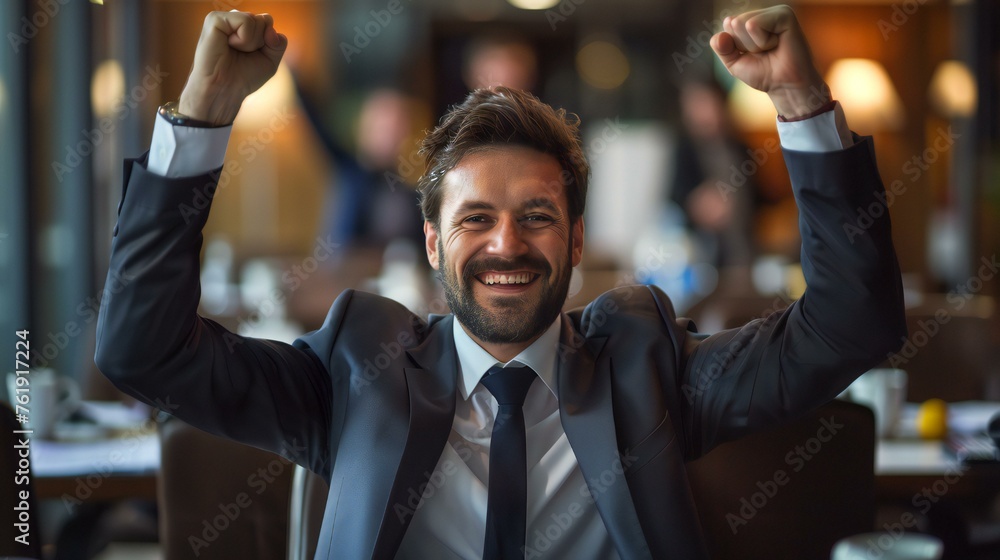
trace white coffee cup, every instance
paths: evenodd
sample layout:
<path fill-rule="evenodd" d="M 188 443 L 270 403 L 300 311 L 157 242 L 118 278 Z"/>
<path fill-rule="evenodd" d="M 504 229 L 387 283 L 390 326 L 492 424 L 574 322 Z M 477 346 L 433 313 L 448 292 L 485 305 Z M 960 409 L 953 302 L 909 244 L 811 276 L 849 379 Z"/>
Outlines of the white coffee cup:
<path fill-rule="evenodd" d="M 928 535 L 913 533 L 894 534 L 887 532 L 874 532 L 855 535 L 842 539 L 835 544 L 830 560 L 939 560 L 943 554 L 943 543 L 935 537 Z"/>
<path fill-rule="evenodd" d="M 79 387 L 72 378 L 59 375 L 52 369 L 48 368 L 32 369 L 27 375 L 7 374 L 7 383 L 8 399 L 17 413 L 25 410 L 28 421 L 23 428 L 33 430 L 33 436 L 44 439 L 52 437 L 56 424 L 73 412 L 79 404 L 80 394 Z"/>
<path fill-rule="evenodd" d="M 871 370 L 861 375 L 848 389 L 851 400 L 858 403 L 871 407 L 875 415 L 877 433 L 879 437 L 889 437 L 895 434 L 906 397 L 907 381 L 907 372 L 901 369 L 880 368 Z"/>

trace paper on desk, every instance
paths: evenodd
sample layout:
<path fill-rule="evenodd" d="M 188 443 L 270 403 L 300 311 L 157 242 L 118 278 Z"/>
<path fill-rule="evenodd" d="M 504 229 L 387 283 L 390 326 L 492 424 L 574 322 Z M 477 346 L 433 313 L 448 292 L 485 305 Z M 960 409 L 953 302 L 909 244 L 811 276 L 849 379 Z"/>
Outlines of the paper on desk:
<path fill-rule="evenodd" d="M 32 468 L 36 476 L 72 476 L 99 473 L 103 475 L 118 474 L 139 474 L 153 471 L 159 468 L 160 458 L 160 449 L 157 435 L 153 433 L 144 433 L 122 438 L 83 442 L 64 442 L 35 439 L 31 440 L 31 454 Z"/>

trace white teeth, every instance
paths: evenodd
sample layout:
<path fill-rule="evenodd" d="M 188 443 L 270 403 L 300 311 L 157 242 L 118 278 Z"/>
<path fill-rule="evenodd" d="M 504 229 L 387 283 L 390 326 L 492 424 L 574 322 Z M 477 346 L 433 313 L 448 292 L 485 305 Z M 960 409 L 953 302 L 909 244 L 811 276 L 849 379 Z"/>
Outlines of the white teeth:
<path fill-rule="evenodd" d="M 528 283 L 532 276 L 528 273 L 521 273 L 519 274 L 487 274 L 484 279 L 484 282 L 489 285 L 498 284 L 521 284 Z"/>

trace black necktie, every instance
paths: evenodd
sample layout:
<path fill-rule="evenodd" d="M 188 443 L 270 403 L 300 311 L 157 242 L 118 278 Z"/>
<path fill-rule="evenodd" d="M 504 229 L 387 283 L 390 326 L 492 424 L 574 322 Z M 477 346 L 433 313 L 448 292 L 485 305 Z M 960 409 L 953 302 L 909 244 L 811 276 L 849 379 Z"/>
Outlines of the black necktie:
<path fill-rule="evenodd" d="M 527 367 L 506 368 L 492 367 L 482 380 L 483 384 L 498 401 L 499 407 L 492 431 L 489 458 L 488 502 L 484 551 L 484 560 L 502 560 L 523 559 L 526 533 L 527 471 L 525 425 L 523 413 L 523 404 L 529 388 L 536 377 L 534 371 Z"/>

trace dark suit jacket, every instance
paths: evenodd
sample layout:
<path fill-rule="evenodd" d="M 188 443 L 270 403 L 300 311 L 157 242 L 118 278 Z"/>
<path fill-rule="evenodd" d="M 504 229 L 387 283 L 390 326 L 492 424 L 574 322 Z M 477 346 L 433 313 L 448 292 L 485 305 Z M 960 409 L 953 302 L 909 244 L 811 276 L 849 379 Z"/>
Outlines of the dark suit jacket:
<path fill-rule="evenodd" d="M 240 337 L 197 315 L 201 234 L 216 178 L 166 179 L 149 174 L 141 160 L 129 161 L 109 272 L 120 288 L 106 293 L 99 318 L 97 364 L 121 389 L 145 401 L 175 403 L 174 414 L 207 431 L 283 454 L 322 475 L 331 485 L 317 558 L 393 558 L 412 515 L 411 492 L 421 493 L 445 445 L 454 415 L 458 369 L 450 315 L 422 320 L 391 300 L 348 290 L 333 303 L 323 327 L 290 345 Z M 785 311 L 709 337 L 697 335 L 689 321 L 676 318 L 668 298 L 655 287 L 626 287 L 606 293 L 585 308 L 564 313 L 557 378 L 562 423 L 592 492 L 580 501 L 594 501 L 621 558 L 702 558 L 705 552 L 685 473 L 685 461 L 699 456 L 721 442 L 807 411 L 834 397 L 858 375 L 898 347 L 905 332 L 900 281 L 887 212 L 861 235 L 848 235 L 845 227 L 882 192 L 870 139 L 861 139 L 853 148 L 831 154 L 785 153 L 800 210 L 803 270 L 809 285 L 805 295 Z"/>

